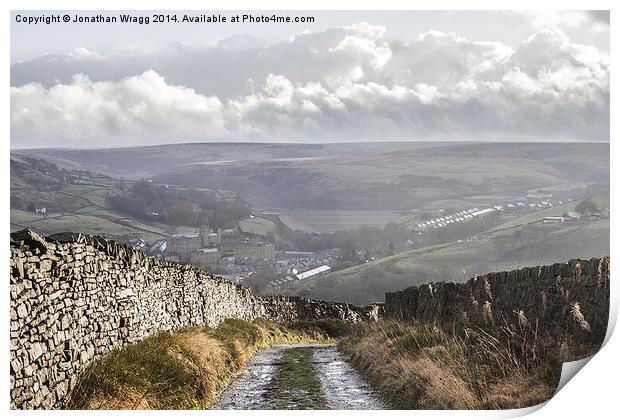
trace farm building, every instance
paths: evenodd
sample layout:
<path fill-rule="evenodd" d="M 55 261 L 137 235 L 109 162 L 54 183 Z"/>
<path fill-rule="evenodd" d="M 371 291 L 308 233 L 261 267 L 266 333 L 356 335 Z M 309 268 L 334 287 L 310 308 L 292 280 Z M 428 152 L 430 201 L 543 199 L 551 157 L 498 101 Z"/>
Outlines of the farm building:
<path fill-rule="evenodd" d="M 563 223 L 564 221 L 564 217 L 560 216 L 552 216 L 548 217 L 544 217 L 543 219 L 543 223 Z"/>

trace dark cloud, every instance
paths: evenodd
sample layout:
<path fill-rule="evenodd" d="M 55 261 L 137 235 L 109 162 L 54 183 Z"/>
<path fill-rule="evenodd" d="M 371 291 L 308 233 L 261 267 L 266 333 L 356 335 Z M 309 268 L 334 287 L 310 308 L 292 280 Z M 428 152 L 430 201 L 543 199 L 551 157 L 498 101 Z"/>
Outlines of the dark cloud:
<path fill-rule="evenodd" d="M 608 10 L 588 10 L 590 11 L 586 11 L 587 15 L 589 16 L 592 21 L 609 26 L 610 24 L 610 11 Z"/>

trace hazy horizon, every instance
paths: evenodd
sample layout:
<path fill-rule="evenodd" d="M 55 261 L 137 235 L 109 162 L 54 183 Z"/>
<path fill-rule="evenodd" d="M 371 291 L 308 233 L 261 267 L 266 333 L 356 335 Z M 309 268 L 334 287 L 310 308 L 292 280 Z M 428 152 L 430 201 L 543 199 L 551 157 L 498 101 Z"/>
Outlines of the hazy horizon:
<path fill-rule="evenodd" d="M 476 144 L 483 143 L 512 144 L 556 144 L 560 143 L 573 144 L 610 144 L 610 141 L 598 141 L 594 140 L 588 141 L 564 140 L 503 140 L 499 141 L 487 140 L 395 140 L 361 140 L 339 141 L 299 141 L 295 142 L 291 141 L 232 141 L 209 141 L 179 142 L 144 144 L 135 144 L 104 146 L 87 146 L 83 147 L 71 146 L 53 146 L 41 147 L 37 146 L 27 147 L 15 147 L 11 146 L 10 151 L 41 150 L 45 149 L 62 150 L 90 150 L 113 149 L 171 146 L 196 145 L 219 145 L 223 144 L 246 145 L 328 145 L 359 144 L 370 143 L 375 144 L 388 143 L 392 144 L 405 143 L 467 143 Z"/>

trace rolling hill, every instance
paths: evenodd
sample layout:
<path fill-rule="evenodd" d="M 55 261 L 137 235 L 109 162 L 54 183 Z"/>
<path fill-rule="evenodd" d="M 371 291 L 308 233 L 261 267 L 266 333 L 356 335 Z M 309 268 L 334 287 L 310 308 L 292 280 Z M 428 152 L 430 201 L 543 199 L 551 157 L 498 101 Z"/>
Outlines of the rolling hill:
<path fill-rule="evenodd" d="M 548 264 L 573 258 L 584 258 L 609 255 L 609 219 L 590 222 L 568 222 L 561 224 L 521 224 L 500 230 L 494 229 L 469 241 L 447 243 L 414 250 L 336 272 L 286 291 L 292 294 L 299 294 L 316 299 L 339 300 L 360 304 L 378 301 L 383 301 L 385 292 L 433 281 L 463 281 L 476 275 L 496 271 L 500 271 L 541 264 Z"/>

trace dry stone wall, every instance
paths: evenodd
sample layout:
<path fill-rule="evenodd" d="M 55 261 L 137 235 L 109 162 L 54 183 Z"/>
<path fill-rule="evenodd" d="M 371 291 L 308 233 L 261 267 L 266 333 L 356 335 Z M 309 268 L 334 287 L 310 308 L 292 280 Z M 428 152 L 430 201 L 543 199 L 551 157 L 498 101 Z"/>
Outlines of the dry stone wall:
<path fill-rule="evenodd" d="M 609 314 L 610 258 L 604 257 L 587 260 L 572 260 L 568 262 L 504 272 L 491 273 L 473 278 L 464 283 L 447 282 L 426 284 L 418 287 L 411 287 L 397 292 L 387 293 L 384 308 L 386 317 L 445 325 L 464 325 L 472 322 L 514 329 L 524 328 L 535 332 L 550 342 L 559 345 L 561 358 L 565 361 L 580 359 L 587 356 L 599 349 L 605 337 Z"/>
<path fill-rule="evenodd" d="M 352 322 L 375 319 L 379 316 L 380 306 L 358 307 L 344 303 L 314 301 L 299 297 L 279 296 L 260 297 L 252 295 L 248 289 L 217 277 L 190 265 L 153 259 L 127 246 L 99 237 L 75 234 L 63 234 L 45 238 L 27 230 L 11 234 L 10 286 L 10 353 L 11 407 L 27 409 L 62 407 L 76 383 L 79 375 L 88 364 L 112 350 L 140 340 L 156 332 L 177 330 L 184 327 L 198 325 L 214 326 L 228 318 L 249 320 L 264 318 L 285 323 L 318 318 L 335 318 Z"/>

